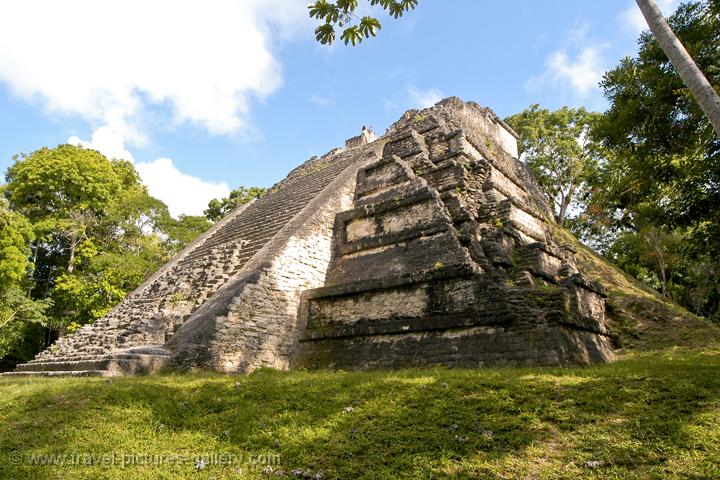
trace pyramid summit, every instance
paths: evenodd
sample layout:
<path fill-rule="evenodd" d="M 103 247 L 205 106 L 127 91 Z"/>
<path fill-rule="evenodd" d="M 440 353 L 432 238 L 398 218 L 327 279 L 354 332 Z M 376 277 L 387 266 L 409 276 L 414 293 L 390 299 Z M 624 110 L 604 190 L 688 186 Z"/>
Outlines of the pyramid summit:
<path fill-rule="evenodd" d="M 230 213 L 147 280 L 104 317 L 60 339 L 30 362 L 18 366 L 14 374 L 75 375 L 114 375 L 155 372 L 164 367 L 209 369 L 226 372 L 247 372 L 262 366 L 277 368 L 381 368 L 420 365 L 479 366 L 505 364 L 552 365 L 609 361 L 612 351 L 605 311 L 605 288 L 580 271 L 573 247 L 560 243 L 553 235 L 552 214 L 530 172 L 518 161 L 516 134 L 489 109 L 456 98 L 447 98 L 429 109 L 408 111 L 379 138 L 365 131 L 339 148 L 303 163 L 261 198 Z"/>

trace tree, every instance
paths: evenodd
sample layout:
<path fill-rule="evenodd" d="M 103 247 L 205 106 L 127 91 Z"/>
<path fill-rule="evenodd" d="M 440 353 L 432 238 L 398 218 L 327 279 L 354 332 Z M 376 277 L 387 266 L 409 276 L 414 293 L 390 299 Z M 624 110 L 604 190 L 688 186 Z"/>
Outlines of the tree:
<path fill-rule="evenodd" d="M 37 342 L 33 343 L 28 331 L 40 329 L 46 323 L 45 310 L 48 306 L 48 302 L 34 301 L 26 296 L 24 292 L 32 265 L 28 260 L 30 253 L 29 245 L 34 237 L 30 223 L 21 215 L 8 209 L 6 201 L 0 197 L 0 361 L 7 356 L 22 360 L 38 348 Z"/>
<path fill-rule="evenodd" d="M 702 73 L 663 17 L 654 0 L 636 0 L 652 32 L 679 73 L 683 81 L 710 121 L 717 136 L 720 136 L 720 98 L 715 90 Z M 346 45 L 350 43 L 354 46 L 370 36 L 375 36 L 381 25 L 377 18 L 369 16 L 359 17 L 354 13 L 358 6 L 358 0 L 338 0 L 331 2 L 324 0 L 318 0 L 308 6 L 310 17 L 322 21 L 315 31 L 316 39 L 323 44 L 332 44 L 335 39 L 335 27 L 343 28 L 341 39 Z M 371 6 L 379 5 L 396 19 L 417 6 L 419 0 L 368 0 Z M 718 10 L 717 0 L 709 0 L 713 5 L 713 9 Z"/>
<path fill-rule="evenodd" d="M 163 231 L 168 237 L 168 244 L 173 251 L 178 251 L 186 246 L 211 227 L 212 223 L 209 219 L 203 216 L 197 216 L 181 215 L 178 219 L 170 217 L 165 218 L 161 226 Z"/>
<path fill-rule="evenodd" d="M 682 251 L 683 234 L 682 230 L 674 231 L 666 231 L 651 224 L 640 228 L 636 231 L 626 231 L 619 235 L 607 254 L 613 262 L 635 277 L 659 291 L 662 296 L 668 296 L 676 281 L 682 282 L 686 268 L 685 261 Z"/>
<path fill-rule="evenodd" d="M 47 322 L 46 312 L 51 303 L 47 300 L 34 300 L 27 297 L 21 288 L 13 288 L 0 292 L 0 372 L 22 361 L 26 361 L 33 357 L 37 352 L 45 346 L 44 333 Z"/>
<path fill-rule="evenodd" d="M 28 259 L 30 252 L 29 244 L 34 238 L 30 222 L 21 215 L 8 209 L 5 200 L 0 197 L 0 291 L 9 289 L 19 285 L 26 277 L 31 265 Z"/>
<path fill-rule="evenodd" d="M 671 227 L 680 226 L 693 228 L 692 234 L 698 244 L 715 251 L 720 259 L 720 222 L 720 140 L 708 126 L 704 116 L 652 36 L 646 33 L 641 36 L 638 56 L 623 59 L 618 67 L 606 73 L 601 84 L 611 106 L 597 123 L 594 133 L 613 154 L 604 166 L 599 190 L 603 191 L 601 207 L 627 227 L 636 224 L 639 217 Z M 709 15 L 708 4 L 697 2 L 681 6 L 670 19 L 671 27 L 682 36 L 702 68 L 720 74 L 720 58 L 717 54 L 720 44 L 720 19 L 715 15 Z"/>
<path fill-rule="evenodd" d="M 608 240 L 604 252 L 626 270 L 698 314 L 720 318 L 720 281 L 711 274 L 720 270 L 720 139 L 710 127 L 704 115 L 659 45 L 648 32 L 640 36 L 638 55 L 624 58 L 616 68 L 606 73 L 601 84 L 611 106 L 596 123 L 593 135 L 602 142 L 608 153 L 602 164 L 588 204 L 586 224 L 592 227 L 594 235 L 603 234 Z M 719 3 L 706 1 L 683 4 L 669 20 L 670 26 L 682 39 L 701 69 L 712 74 L 715 80 L 720 72 L 720 32 Z"/>
<path fill-rule="evenodd" d="M 213 199 L 208 203 L 208 207 L 204 212 L 205 216 L 211 221 L 217 221 L 240 206 L 245 204 L 265 194 L 267 189 L 260 187 L 247 187 L 241 186 L 231 192 L 228 197 L 220 199 Z"/>
<path fill-rule="evenodd" d="M 61 145 L 55 148 L 42 148 L 28 155 L 18 155 L 6 175 L 7 183 L 0 193 L 0 312 L 0 362 L 6 363 L 2 368 L 30 358 L 59 335 L 100 318 L 179 250 L 212 225 L 205 217 L 182 216 L 177 220 L 172 218 L 163 202 L 150 196 L 132 164 L 121 160 L 110 161 L 98 152 L 69 145 Z"/>
<path fill-rule="evenodd" d="M 570 207 L 576 204 L 588 194 L 592 179 L 596 176 L 600 159 L 600 145 L 591 138 L 590 131 L 593 124 L 600 115 L 589 112 L 583 108 L 577 109 L 565 107 L 552 112 L 535 104 L 522 112 L 504 120 L 520 135 L 519 150 L 521 157 L 534 173 L 546 193 L 554 208 L 556 221 L 560 227 L 564 225 Z"/>
<path fill-rule="evenodd" d="M 47 342 L 56 334 L 68 331 L 101 317 L 173 254 L 209 227 L 210 223 L 202 217 L 171 218 L 164 203 L 150 196 L 131 163 L 120 160 L 110 161 L 98 152 L 71 145 L 61 145 L 55 148 L 42 148 L 28 155 L 19 155 L 6 174 L 7 184 L 3 193 L 14 211 L 27 217 L 34 236 L 31 255 L 35 272 L 27 289 L 35 300 L 52 299 L 49 311 Z"/>
<path fill-rule="evenodd" d="M 59 327 L 70 332 L 105 315 L 110 309 L 124 298 L 127 293 L 141 283 L 157 266 L 157 262 L 143 254 L 131 254 L 100 250 L 91 238 L 80 244 L 74 262 L 76 268 L 62 273 L 54 280 L 51 296 L 53 303 L 51 312 Z"/>
<path fill-rule="evenodd" d="M 636 0 L 638 5 L 644 16 L 653 35 L 698 103 L 712 125 L 716 135 L 720 136 L 720 97 L 713 87 L 701 71 L 668 24 L 654 0 Z"/>
<path fill-rule="evenodd" d="M 61 145 L 54 149 L 43 148 L 27 156 L 18 157 L 6 174 L 7 186 L 5 192 L 12 208 L 26 216 L 33 224 L 37 236 L 64 252 L 66 259 L 66 268 L 71 271 L 76 248 L 86 238 L 88 229 L 97 223 L 99 217 L 121 188 L 122 182 L 112 164 L 98 152 L 71 145 Z"/>

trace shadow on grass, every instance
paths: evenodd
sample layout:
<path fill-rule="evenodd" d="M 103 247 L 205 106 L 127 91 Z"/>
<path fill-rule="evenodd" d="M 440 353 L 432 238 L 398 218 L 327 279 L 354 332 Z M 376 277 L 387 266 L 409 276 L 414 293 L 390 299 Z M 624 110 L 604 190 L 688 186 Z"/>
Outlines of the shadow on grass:
<path fill-rule="evenodd" d="M 646 478 L 651 477 L 716 478 L 720 472 L 720 355 L 716 354 L 683 354 L 640 357 L 598 367 L 570 369 L 508 369 L 474 370 L 419 369 L 390 372 L 278 372 L 264 369 L 246 377 L 196 374 L 114 379 L 0 380 L 0 478 L 268 478 L 260 471 L 270 463 L 274 474 L 292 476 L 293 469 L 330 478 L 554 478 L 603 477 Z M 89 465 L 31 465 L 32 454 L 96 455 Z M 116 458 L 131 454 L 150 457 L 140 464 L 119 466 Z M 112 455 L 116 465 L 100 465 L 101 455 Z M 222 454 L 232 455 L 233 465 L 222 464 Z M 195 461 L 203 457 L 208 465 L 197 471 Z M 174 456 L 185 461 L 166 461 Z"/>

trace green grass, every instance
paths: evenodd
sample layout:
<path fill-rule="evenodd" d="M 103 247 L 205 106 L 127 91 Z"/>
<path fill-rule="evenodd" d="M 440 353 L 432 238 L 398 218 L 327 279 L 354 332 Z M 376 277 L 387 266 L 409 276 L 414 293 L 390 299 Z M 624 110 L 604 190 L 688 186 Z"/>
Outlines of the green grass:
<path fill-rule="evenodd" d="M 0 378 L 0 479 L 200 479 L 293 478 L 293 471 L 342 479 L 446 478 L 569 479 L 713 479 L 720 478 L 720 328 L 667 301 L 597 256 L 560 229 L 556 236 L 575 245 L 582 270 L 608 287 L 610 326 L 620 340 L 619 360 L 611 364 L 567 369 L 547 368 L 502 368 L 470 370 L 436 368 L 369 372 L 279 372 L 263 369 L 249 376 L 228 376 L 206 372 L 112 379 L 34 378 Z M 195 468 L 201 458 L 207 463 L 204 469 Z"/>
<path fill-rule="evenodd" d="M 261 370 L 249 376 L 192 373 L 116 379 L 30 378 L 0 378 L 0 479 L 128 479 L 186 478 L 199 479 L 275 478 L 277 472 L 291 478 L 293 470 L 321 472 L 324 478 L 573 478 L 720 478 L 720 350 L 667 349 L 661 352 L 632 354 L 612 364 L 573 368 L 504 368 L 471 370 L 438 368 L 367 372 L 283 372 Z M 68 460 L 93 461 L 93 465 L 32 465 L 34 455 L 66 455 Z M 146 456 L 144 464 L 122 466 L 117 463 L 126 455 Z M 205 457 L 208 466 L 197 471 L 195 461 Z M 270 462 L 273 475 L 261 472 Z M 588 462 L 602 462 L 593 469 Z M 114 459 L 115 466 L 101 465 Z M 157 463 L 151 456 L 167 459 Z"/>

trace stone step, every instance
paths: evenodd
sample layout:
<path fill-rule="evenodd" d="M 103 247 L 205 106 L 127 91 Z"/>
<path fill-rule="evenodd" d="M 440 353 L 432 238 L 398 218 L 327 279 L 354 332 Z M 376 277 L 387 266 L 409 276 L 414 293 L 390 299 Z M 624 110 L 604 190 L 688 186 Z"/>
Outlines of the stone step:
<path fill-rule="evenodd" d="M 148 374 L 157 372 L 167 365 L 170 359 L 169 355 L 129 354 L 117 354 L 79 360 L 71 360 L 71 357 L 21 364 L 16 367 L 15 373 L 65 372 L 95 372 L 102 371 L 111 376 L 120 375 Z"/>
<path fill-rule="evenodd" d="M 115 376 L 113 373 L 105 370 L 78 370 L 76 371 L 26 371 L 16 372 L 18 371 L 0 373 L 1 376 L 15 377 L 32 376 L 61 377 L 60 376 L 82 377 L 101 376 Z"/>
<path fill-rule="evenodd" d="M 252 230 L 252 233 L 230 233 L 224 238 L 220 238 L 215 242 L 204 245 L 191 253 L 180 262 L 181 267 L 186 265 L 192 260 L 202 259 L 211 260 L 217 262 L 222 259 L 213 258 L 216 253 L 214 250 L 218 249 L 223 243 L 240 238 L 248 242 L 241 248 L 237 248 L 236 251 L 243 252 L 252 249 L 255 245 L 262 244 L 269 237 L 271 237 L 285 225 L 291 218 L 285 218 L 280 221 L 262 226 L 262 227 Z M 227 252 L 229 259 L 231 252 Z"/>
<path fill-rule="evenodd" d="M 169 360 L 169 356 L 149 356 L 149 357 L 133 359 L 112 359 L 100 360 L 66 361 L 58 360 L 58 361 L 38 363 L 19 365 L 16 369 L 17 372 L 33 371 L 79 371 L 102 370 L 118 374 L 153 373 L 166 365 Z"/>
<path fill-rule="evenodd" d="M 57 354 L 52 356 L 55 358 L 59 358 L 73 360 L 92 360 L 112 358 L 132 359 L 137 358 L 138 355 L 158 355 L 163 356 L 171 354 L 160 344 L 154 344 L 146 343 L 146 344 L 114 351 L 107 351 L 92 355 L 88 354 L 78 355 L 67 355 Z M 34 360 L 29 361 L 33 362 Z"/>
<path fill-rule="evenodd" d="M 70 336 L 73 339 L 60 339 L 55 345 L 52 353 L 46 351 L 28 366 L 19 368 L 17 372 L 54 371 L 81 371 L 104 370 L 114 365 L 120 368 L 134 368 L 129 365 L 140 360 L 118 356 L 117 350 L 128 346 L 160 342 L 163 337 L 162 326 L 157 324 L 156 311 L 162 308 L 172 309 L 168 301 L 176 293 L 191 291 L 188 310 L 193 311 L 213 295 L 246 265 L 252 257 L 342 171 L 356 158 L 351 155 L 338 155 L 330 160 L 292 173 L 270 193 L 250 205 L 220 228 L 151 284 L 127 298 L 104 318 Z M 172 320 L 167 322 L 165 336 L 172 335 L 182 322 Z"/>
<path fill-rule="evenodd" d="M 145 358 L 152 357 L 165 358 L 169 357 L 169 353 L 161 355 L 124 353 L 111 353 L 109 352 L 104 354 L 88 355 L 77 355 L 59 356 L 47 359 L 37 360 L 31 360 L 25 364 L 20 365 L 26 365 L 36 363 L 48 363 L 74 361 L 99 361 L 116 359 L 119 360 L 139 360 Z"/>

